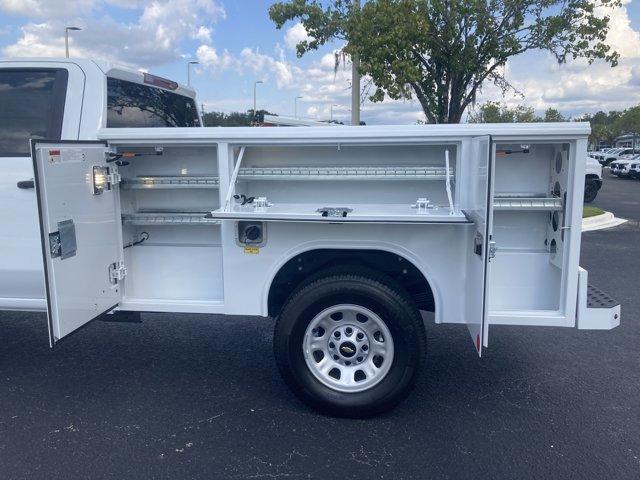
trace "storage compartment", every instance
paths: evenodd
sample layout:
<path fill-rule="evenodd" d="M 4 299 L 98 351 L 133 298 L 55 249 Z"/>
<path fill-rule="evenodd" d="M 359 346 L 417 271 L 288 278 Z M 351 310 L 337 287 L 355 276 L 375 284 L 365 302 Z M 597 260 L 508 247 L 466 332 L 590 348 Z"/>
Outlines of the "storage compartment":
<path fill-rule="evenodd" d="M 206 217 L 209 213 L 220 206 L 217 164 L 217 152 L 215 147 L 185 147 L 164 147 L 158 155 L 155 148 L 139 147 L 135 148 L 121 147 L 117 151 L 141 154 L 129 160 L 129 164 L 118 168 L 122 177 L 121 190 L 121 203 L 124 256 L 127 274 L 124 284 L 124 304 L 129 309 L 154 309 L 164 304 L 191 304 L 191 311 L 207 311 L 207 305 L 221 304 L 223 300 L 222 247 L 219 221 Z"/>
<path fill-rule="evenodd" d="M 498 144 L 496 148 L 493 235 L 497 247 L 495 257 L 491 262 L 488 299 L 490 314 L 520 313 L 529 311 L 554 311 L 559 313 L 563 306 L 562 289 L 565 243 L 565 224 L 570 154 L 568 144 L 533 144 L 529 146 Z"/>
<path fill-rule="evenodd" d="M 242 149 L 234 160 L 234 175 L 229 203 L 213 215 L 218 218 L 255 218 L 309 221 L 333 221 L 339 216 L 341 222 L 359 221 L 468 223 L 467 219 L 460 209 L 454 193 L 459 152 L 458 143 L 446 144 L 354 145 L 308 146 L 250 146 Z"/>

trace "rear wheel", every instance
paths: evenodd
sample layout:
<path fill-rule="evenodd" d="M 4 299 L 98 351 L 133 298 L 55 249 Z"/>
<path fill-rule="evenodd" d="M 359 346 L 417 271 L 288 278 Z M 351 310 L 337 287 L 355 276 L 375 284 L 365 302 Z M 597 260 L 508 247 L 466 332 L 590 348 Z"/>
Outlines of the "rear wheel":
<path fill-rule="evenodd" d="M 355 273 L 336 273 L 328 272 L 294 292 L 285 305 L 277 320 L 274 338 L 274 352 L 279 369 L 285 381 L 297 396 L 313 407 L 329 414 L 351 417 L 366 417 L 388 410 L 405 398 L 415 383 L 422 366 L 426 348 L 425 330 L 418 309 L 405 291 L 389 277 L 365 270 L 359 270 Z"/>

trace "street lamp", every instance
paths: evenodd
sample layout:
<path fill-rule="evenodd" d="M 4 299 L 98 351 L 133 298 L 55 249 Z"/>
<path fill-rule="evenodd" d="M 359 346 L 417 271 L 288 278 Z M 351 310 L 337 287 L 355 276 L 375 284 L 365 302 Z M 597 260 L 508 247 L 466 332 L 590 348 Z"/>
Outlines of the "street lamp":
<path fill-rule="evenodd" d="M 330 123 L 334 122 L 333 121 L 333 107 L 337 107 L 341 106 L 337 104 L 333 104 L 331 105 L 330 106 Z"/>
<path fill-rule="evenodd" d="M 265 82 L 261 80 L 258 80 L 254 82 L 253 95 L 253 113 L 254 117 L 255 117 L 257 110 L 257 86 L 258 84 L 262 84 Z"/>
<path fill-rule="evenodd" d="M 190 61 L 188 62 L 187 63 L 187 85 L 190 86 L 191 86 L 191 65 L 196 65 L 200 63 L 197 61 Z"/>
<path fill-rule="evenodd" d="M 67 26 L 69 27 L 65 27 L 65 46 L 66 58 L 69 58 L 69 31 L 78 31 L 82 30 L 81 28 L 73 26 Z"/>
<path fill-rule="evenodd" d="M 304 97 L 300 96 L 296 96 L 294 100 L 294 118 L 298 118 L 297 109 L 298 99 L 302 99 Z"/>

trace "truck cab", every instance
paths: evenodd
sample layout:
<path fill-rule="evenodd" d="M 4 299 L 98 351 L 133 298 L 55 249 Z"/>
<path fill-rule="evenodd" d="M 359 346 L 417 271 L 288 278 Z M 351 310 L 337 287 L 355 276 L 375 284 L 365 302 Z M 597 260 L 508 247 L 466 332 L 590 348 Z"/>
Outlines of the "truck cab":
<path fill-rule="evenodd" d="M 45 139 L 57 141 L 94 140 L 100 128 L 125 127 L 201 127 L 201 120 L 193 90 L 166 79 L 141 72 L 87 59 L 0 59 L 0 220 L 4 227 L 0 233 L 0 310 L 45 310 L 46 306 L 38 218 L 30 144 L 30 139 Z"/>

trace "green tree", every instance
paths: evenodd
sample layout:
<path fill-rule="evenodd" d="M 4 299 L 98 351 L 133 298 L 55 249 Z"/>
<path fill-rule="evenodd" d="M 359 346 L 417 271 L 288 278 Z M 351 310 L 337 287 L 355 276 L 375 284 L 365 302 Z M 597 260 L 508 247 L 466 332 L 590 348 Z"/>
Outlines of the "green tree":
<path fill-rule="evenodd" d="M 544 121 L 540 117 L 536 116 L 533 108 L 523 105 L 519 105 L 514 108 L 509 108 L 506 104 L 497 102 L 488 101 L 472 109 L 469 114 L 468 121 L 471 123 L 512 123 L 535 122 Z"/>
<path fill-rule="evenodd" d="M 215 126 L 229 126 L 233 127 L 250 126 L 260 123 L 264 120 L 264 115 L 274 115 L 265 110 L 257 110 L 255 117 L 253 114 L 253 109 L 246 112 L 233 112 L 228 114 L 221 112 L 208 112 L 203 115 L 203 120 L 204 126 L 210 127 Z"/>
<path fill-rule="evenodd" d="M 282 28 L 288 20 L 300 20 L 312 38 L 297 44 L 298 57 L 335 39 L 345 41 L 342 53 L 360 55 L 360 73 L 370 76 L 374 86 L 371 101 L 381 101 L 387 96 L 393 99 L 417 98 L 429 123 L 458 123 L 461 119 L 465 109 L 475 101 L 478 91 L 486 81 L 493 82 L 505 92 L 511 87 L 503 73 L 507 60 L 530 50 L 548 50 L 561 64 L 568 59 L 584 58 L 591 62 L 599 58 L 615 66 L 619 55 L 605 43 L 610 18 L 596 16 L 596 7 L 619 7 L 621 0 L 368 0 L 360 10 L 349 0 L 289 0 L 277 2 L 269 8 L 269 14 L 277 28 Z"/>
<path fill-rule="evenodd" d="M 489 101 L 471 110 L 469 114 L 468 121 L 471 123 L 513 123 L 515 116 L 515 112 L 504 104 L 497 102 Z"/>
<path fill-rule="evenodd" d="M 563 122 L 568 120 L 557 110 L 553 108 L 548 108 L 545 112 L 543 119 L 544 122 Z"/>
<path fill-rule="evenodd" d="M 624 112 L 614 111 L 605 112 L 599 111 L 594 114 L 586 114 L 575 119 L 577 121 L 588 121 L 591 125 L 591 133 L 589 139 L 590 145 L 596 147 L 603 143 L 608 145 L 612 145 L 615 138 L 624 130 L 620 118 Z"/>
<path fill-rule="evenodd" d="M 626 110 L 617 118 L 611 124 L 612 129 L 616 136 L 625 133 L 636 133 L 640 134 L 640 105 L 633 107 Z"/>

